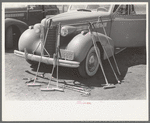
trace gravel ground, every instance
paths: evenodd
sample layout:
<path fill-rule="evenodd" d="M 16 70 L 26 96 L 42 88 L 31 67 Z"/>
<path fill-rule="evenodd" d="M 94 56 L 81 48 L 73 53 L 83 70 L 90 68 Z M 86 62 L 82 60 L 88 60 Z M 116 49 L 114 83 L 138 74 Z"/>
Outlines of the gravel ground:
<path fill-rule="evenodd" d="M 89 91 L 91 95 L 86 96 L 76 91 L 71 90 L 67 88 L 64 89 L 64 92 L 53 91 L 49 92 L 41 91 L 40 88 L 46 87 L 51 69 L 51 66 L 42 65 L 40 69 L 40 74 L 45 73 L 45 79 L 39 77 L 39 81 L 44 82 L 41 87 L 28 87 L 25 82 L 27 82 L 22 78 L 33 78 L 36 73 L 36 66 L 30 65 L 22 58 L 14 55 L 12 50 L 6 52 L 5 55 L 5 100 L 21 100 L 25 101 L 32 100 L 145 100 L 146 98 L 146 52 L 145 48 L 129 48 L 116 55 L 116 59 L 121 72 L 121 76 L 118 76 L 122 82 L 121 84 L 117 84 L 117 83 L 107 60 L 104 61 L 104 68 L 109 82 L 115 85 L 115 88 L 103 89 L 104 88 L 100 85 L 105 83 L 101 70 L 99 70 L 97 74 L 93 77 L 88 79 L 84 79 L 80 77 L 75 69 L 71 69 L 67 68 L 59 67 L 59 78 L 61 83 L 58 85 L 63 86 L 64 80 L 68 84 L 70 84 L 74 86 L 78 86 L 83 87 Z M 52 86 L 56 85 L 56 82 L 51 82 Z M 112 63 L 113 61 L 112 57 L 111 59 Z M 54 78 L 56 77 L 54 72 Z"/>

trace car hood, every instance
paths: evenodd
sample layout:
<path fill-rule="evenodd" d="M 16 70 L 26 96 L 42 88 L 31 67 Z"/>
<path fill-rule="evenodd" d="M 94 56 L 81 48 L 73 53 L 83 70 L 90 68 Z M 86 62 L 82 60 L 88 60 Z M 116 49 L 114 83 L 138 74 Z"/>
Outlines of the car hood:
<path fill-rule="evenodd" d="M 62 25 L 68 24 L 83 23 L 90 22 L 98 20 L 98 18 L 99 16 L 108 18 L 110 14 L 108 12 L 104 12 L 90 11 L 92 12 L 86 11 L 71 11 L 67 12 L 60 14 L 57 15 L 52 17 L 48 17 L 42 20 L 42 23 L 48 22 L 51 18 L 53 22 L 53 25 L 55 25 L 59 23 L 60 21 Z"/>

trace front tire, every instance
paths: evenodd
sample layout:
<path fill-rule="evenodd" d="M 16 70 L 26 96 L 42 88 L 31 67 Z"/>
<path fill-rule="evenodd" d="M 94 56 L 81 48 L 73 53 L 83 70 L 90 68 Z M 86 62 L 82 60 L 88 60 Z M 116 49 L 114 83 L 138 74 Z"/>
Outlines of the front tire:
<path fill-rule="evenodd" d="M 8 29 L 6 31 L 5 44 L 6 49 L 9 49 L 13 47 L 13 29 L 11 25 L 9 28 L 8 26 Z"/>
<path fill-rule="evenodd" d="M 78 69 L 80 75 L 84 78 L 92 77 L 93 76 L 97 73 L 99 66 L 98 59 L 95 51 L 94 46 L 92 46 L 87 54 L 86 58 L 82 61 L 79 68 Z M 98 47 L 96 47 L 98 52 L 100 58 L 100 51 Z"/>
<path fill-rule="evenodd" d="M 15 26 L 10 26 L 6 29 L 5 38 L 5 48 L 8 49 L 18 49 L 18 41 L 21 34 L 20 30 Z"/>

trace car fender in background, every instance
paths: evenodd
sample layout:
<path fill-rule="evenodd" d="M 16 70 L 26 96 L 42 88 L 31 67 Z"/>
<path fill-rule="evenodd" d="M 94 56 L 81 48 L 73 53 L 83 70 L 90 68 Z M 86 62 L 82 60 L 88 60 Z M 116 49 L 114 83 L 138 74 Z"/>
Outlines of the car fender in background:
<path fill-rule="evenodd" d="M 13 49 L 18 49 L 18 42 L 20 35 L 29 27 L 27 26 L 34 25 L 36 23 L 42 22 L 41 21 L 42 19 L 46 17 L 46 15 L 55 15 L 59 13 L 59 10 L 56 5 L 30 5 L 18 4 L 14 5 L 8 4 L 5 7 L 5 47 L 6 49 L 10 49 L 15 48 Z"/>

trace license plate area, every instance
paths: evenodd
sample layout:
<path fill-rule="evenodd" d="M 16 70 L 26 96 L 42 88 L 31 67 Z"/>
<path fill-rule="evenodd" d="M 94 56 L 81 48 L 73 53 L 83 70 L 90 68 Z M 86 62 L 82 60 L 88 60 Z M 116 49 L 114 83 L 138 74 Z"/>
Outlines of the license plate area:
<path fill-rule="evenodd" d="M 61 49 L 60 50 L 61 57 L 59 54 L 59 58 L 61 58 L 67 60 L 73 60 L 74 58 L 74 52 L 72 51 Z"/>

